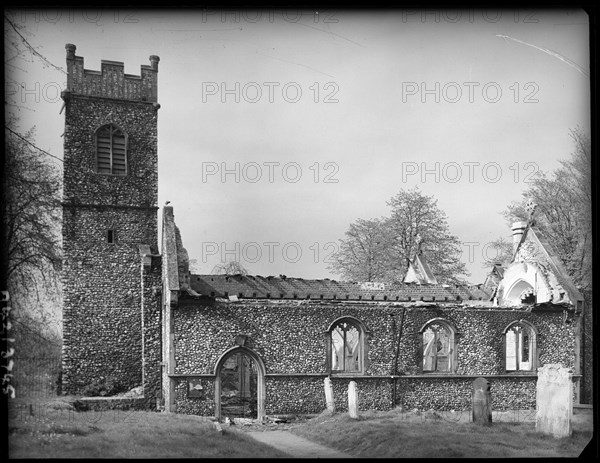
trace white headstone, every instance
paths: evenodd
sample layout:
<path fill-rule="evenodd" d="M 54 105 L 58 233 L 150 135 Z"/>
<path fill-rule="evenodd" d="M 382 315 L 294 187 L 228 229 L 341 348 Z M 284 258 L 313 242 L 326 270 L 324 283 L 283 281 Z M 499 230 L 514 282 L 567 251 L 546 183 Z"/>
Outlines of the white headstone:
<path fill-rule="evenodd" d="M 571 371 L 560 364 L 548 364 L 538 368 L 538 375 L 536 397 L 536 406 L 537 410 L 536 419 L 536 431 L 551 434 L 555 437 L 562 437 L 571 436 L 572 432 L 573 388 L 572 376 Z"/>
<path fill-rule="evenodd" d="M 331 412 L 335 412 L 335 405 L 333 393 L 333 389 L 330 378 L 327 376 L 324 380 L 324 384 L 326 401 L 327 410 Z"/>
<path fill-rule="evenodd" d="M 359 418 L 358 411 L 359 410 L 358 403 L 358 394 L 356 385 L 356 381 L 350 381 L 348 388 L 348 400 L 349 416 L 352 418 L 357 419 Z"/>
<path fill-rule="evenodd" d="M 482 377 L 478 377 L 473 383 L 472 402 L 472 418 L 473 422 L 483 425 L 486 425 L 492 423 L 492 402 L 489 381 Z"/>

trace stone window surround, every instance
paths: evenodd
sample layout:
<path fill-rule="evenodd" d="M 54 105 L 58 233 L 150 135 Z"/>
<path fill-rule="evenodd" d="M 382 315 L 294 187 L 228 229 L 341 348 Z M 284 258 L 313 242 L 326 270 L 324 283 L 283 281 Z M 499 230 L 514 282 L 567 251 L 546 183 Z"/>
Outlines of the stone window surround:
<path fill-rule="evenodd" d="M 117 232 L 116 228 L 112 227 L 106 229 L 106 240 L 107 244 L 112 245 L 116 245 L 117 243 Z"/>
<path fill-rule="evenodd" d="M 128 133 L 119 126 L 111 122 L 108 122 L 97 127 L 95 131 L 93 136 L 94 144 L 95 160 L 94 167 L 96 174 L 101 175 L 120 177 L 128 176 L 129 172 L 128 158 L 129 142 L 129 138 Z M 112 131 L 119 131 L 123 136 L 125 140 L 125 150 L 124 154 L 125 162 L 125 172 L 120 174 L 111 173 L 105 172 L 99 172 L 98 167 L 99 163 L 98 158 L 98 135 L 101 130 L 108 127 Z M 111 158 L 112 156 L 112 147 L 111 149 Z M 112 166 L 112 160 L 111 163 Z"/>
<path fill-rule="evenodd" d="M 363 322 L 352 316 L 343 316 L 334 320 L 329 326 L 325 333 L 326 341 L 325 343 L 326 347 L 326 362 L 327 374 L 335 377 L 342 376 L 349 376 L 347 377 L 357 376 L 361 377 L 365 375 L 368 367 L 368 340 L 370 332 L 368 331 Z M 355 327 L 359 332 L 358 349 L 358 361 L 359 365 L 357 371 L 341 371 L 332 369 L 332 331 L 339 323 L 348 323 Z"/>
<path fill-rule="evenodd" d="M 448 375 L 455 375 L 457 370 L 457 362 L 458 360 L 456 344 L 456 339 L 459 334 L 453 323 L 441 317 L 437 317 L 427 321 L 419 330 L 421 343 L 420 342 L 419 355 L 419 367 L 421 375 L 439 375 L 443 376 Z M 451 363 L 451 367 L 449 371 L 424 371 L 423 356 L 424 347 L 423 340 L 423 333 L 433 324 L 439 324 L 444 326 L 450 333 L 449 344 L 449 362 Z"/>
<path fill-rule="evenodd" d="M 538 362 L 537 340 L 538 334 L 537 330 L 534 325 L 527 321 L 522 319 L 518 320 L 515 320 L 509 323 L 504 329 L 502 333 L 503 341 L 503 355 L 502 359 L 503 363 L 502 368 L 508 374 L 512 374 L 516 375 L 537 372 Z M 521 326 L 527 328 L 532 338 L 531 341 L 531 359 L 532 357 L 531 368 L 526 370 L 522 369 L 514 370 L 506 370 L 506 353 L 507 349 L 506 340 L 506 335 L 514 326 Z"/>

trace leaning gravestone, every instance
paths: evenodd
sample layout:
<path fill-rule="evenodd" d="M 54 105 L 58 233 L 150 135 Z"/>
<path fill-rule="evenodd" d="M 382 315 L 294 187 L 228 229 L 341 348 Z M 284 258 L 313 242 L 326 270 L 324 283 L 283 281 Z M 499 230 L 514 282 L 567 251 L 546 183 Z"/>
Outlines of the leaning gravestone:
<path fill-rule="evenodd" d="M 358 411 L 358 396 L 357 389 L 355 381 L 350 381 L 348 388 L 348 400 L 349 416 L 352 418 L 357 419 L 359 418 Z"/>
<path fill-rule="evenodd" d="M 536 431 L 551 434 L 555 437 L 562 437 L 571 436 L 572 432 L 573 390 L 572 376 L 571 371 L 560 364 L 548 364 L 538 368 L 538 375 L 536 395 Z"/>
<path fill-rule="evenodd" d="M 335 405 L 333 393 L 333 389 L 330 378 L 326 377 L 324 380 L 324 384 L 326 401 L 327 410 L 330 412 L 334 412 L 335 410 Z"/>
<path fill-rule="evenodd" d="M 490 383 L 484 378 L 480 377 L 473 382 L 472 403 L 472 418 L 474 423 L 483 424 L 491 424 L 492 420 L 492 404 L 490 387 L 491 387 Z"/>

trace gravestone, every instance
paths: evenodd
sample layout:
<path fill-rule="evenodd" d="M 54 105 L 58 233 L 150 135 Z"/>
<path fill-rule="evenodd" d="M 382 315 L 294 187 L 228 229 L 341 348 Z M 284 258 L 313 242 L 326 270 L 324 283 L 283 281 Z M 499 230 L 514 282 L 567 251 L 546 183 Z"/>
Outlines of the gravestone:
<path fill-rule="evenodd" d="M 472 419 L 474 423 L 485 425 L 491 424 L 492 420 L 492 403 L 490 387 L 491 387 L 490 383 L 484 378 L 480 377 L 473 382 L 472 401 Z"/>
<path fill-rule="evenodd" d="M 358 394 L 356 385 L 356 381 L 350 381 L 348 388 L 348 402 L 349 416 L 352 418 L 357 419 L 359 418 L 358 411 L 359 408 L 358 403 Z"/>
<path fill-rule="evenodd" d="M 325 394 L 327 410 L 330 412 L 334 412 L 335 410 L 335 405 L 333 393 L 333 389 L 331 381 L 329 377 L 325 377 L 324 382 Z"/>
<path fill-rule="evenodd" d="M 548 364 L 538 368 L 538 375 L 536 395 L 536 431 L 548 434 L 552 434 L 555 437 L 564 437 L 571 436 L 572 432 L 573 390 L 572 374 L 568 368 L 564 368 L 561 364 Z"/>

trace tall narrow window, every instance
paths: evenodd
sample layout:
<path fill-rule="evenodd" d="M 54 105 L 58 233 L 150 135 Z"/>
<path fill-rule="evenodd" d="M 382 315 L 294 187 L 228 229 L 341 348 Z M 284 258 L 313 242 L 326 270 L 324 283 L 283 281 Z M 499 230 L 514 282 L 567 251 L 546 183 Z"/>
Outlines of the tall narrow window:
<path fill-rule="evenodd" d="M 115 244 L 116 242 L 116 231 L 113 229 L 108 229 L 106 233 L 107 242 L 110 244 Z"/>
<path fill-rule="evenodd" d="M 424 373 L 431 372 L 447 373 L 455 371 L 456 363 L 455 347 L 454 343 L 455 331 L 448 323 L 438 320 L 434 320 L 427 323 L 422 329 L 422 347 L 423 351 L 422 358 L 422 368 Z"/>
<path fill-rule="evenodd" d="M 536 367 L 536 335 L 535 328 L 531 325 L 523 321 L 511 323 L 505 330 L 505 367 L 506 371 L 533 371 Z"/>
<path fill-rule="evenodd" d="M 112 124 L 101 126 L 96 132 L 96 150 L 97 172 L 102 174 L 123 175 L 127 175 L 127 135 L 120 129 Z"/>
<path fill-rule="evenodd" d="M 349 318 L 344 318 L 338 320 L 331 325 L 328 331 L 329 337 L 329 345 L 330 367 L 332 373 L 362 373 L 364 370 L 364 355 L 365 351 L 364 340 L 364 331 L 360 323 L 356 320 Z"/>

